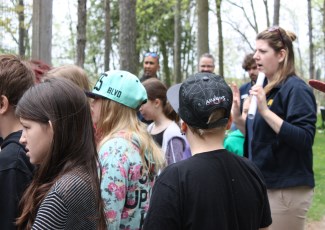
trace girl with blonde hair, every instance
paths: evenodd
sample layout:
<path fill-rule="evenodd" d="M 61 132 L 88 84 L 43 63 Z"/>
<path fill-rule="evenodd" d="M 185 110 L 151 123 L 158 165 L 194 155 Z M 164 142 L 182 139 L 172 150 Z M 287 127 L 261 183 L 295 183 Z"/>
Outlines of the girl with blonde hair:
<path fill-rule="evenodd" d="M 60 77 L 65 78 L 71 81 L 83 89 L 89 91 L 90 89 L 90 85 L 89 80 L 87 74 L 84 69 L 76 65 L 63 65 L 61 66 L 52 68 L 51 70 L 46 73 L 46 77 Z"/>
<path fill-rule="evenodd" d="M 91 103 L 93 120 L 101 136 L 98 146 L 99 156 L 103 172 L 103 180 L 101 184 L 101 190 L 106 208 L 106 217 L 109 223 L 108 229 L 117 229 L 121 228 L 140 229 L 146 215 L 149 205 L 151 190 L 158 172 L 163 167 L 164 163 L 163 155 L 161 151 L 148 133 L 144 124 L 137 119 L 137 111 L 141 105 L 147 101 L 147 94 L 145 89 L 136 76 L 126 71 L 108 71 L 100 76 L 92 91 L 86 94 L 94 100 Z"/>

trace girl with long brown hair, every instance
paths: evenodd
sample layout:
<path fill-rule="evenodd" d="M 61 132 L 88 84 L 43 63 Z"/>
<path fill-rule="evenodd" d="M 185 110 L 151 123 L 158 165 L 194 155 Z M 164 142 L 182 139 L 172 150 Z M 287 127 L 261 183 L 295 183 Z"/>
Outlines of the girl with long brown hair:
<path fill-rule="evenodd" d="M 23 130 L 20 142 L 26 146 L 27 154 L 32 164 L 36 165 L 36 171 L 32 182 L 25 192 L 21 202 L 21 213 L 17 221 L 18 229 L 106 229 L 106 224 L 100 190 L 100 179 L 98 175 L 98 160 L 89 104 L 87 98 L 81 89 L 69 80 L 54 77 L 46 79 L 41 83 L 32 87 L 26 92 L 17 105 L 16 113 L 20 118 Z"/>
<path fill-rule="evenodd" d="M 167 99 L 166 92 L 167 94 L 167 88 L 159 79 L 151 78 L 142 82 L 147 92 L 148 98 L 148 102 L 144 104 L 140 107 L 140 111 L 145 120 L 152 120 L 153 122 L 147 126 L 147 130 L 152 136 L 156 143 L 161 147 L 165 154 L 166 161 L 168 165 L 190 157 L 191 153 L 185 135 L 182 135 L 179 125 L 179 118 L 177 114 L 173 109 Z"/>

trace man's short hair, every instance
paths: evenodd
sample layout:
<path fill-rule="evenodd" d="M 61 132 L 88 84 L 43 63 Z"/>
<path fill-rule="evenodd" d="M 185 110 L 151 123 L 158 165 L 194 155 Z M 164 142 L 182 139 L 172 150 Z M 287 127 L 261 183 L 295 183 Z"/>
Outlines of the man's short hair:
<path fill-rule="evenodd" d="M 213 60 L 213 65 L 215 65 L 215 59 L 213 55 L 209 53 L 205 53 L 201 55 L 200 59 L 201 61 L 201 58 L 205 57 Z"/>
<path fill-rule="evenodd" d="M 10 54 L 2 54 L 0 57 L 0 95 L 3 95 L 7 97 L 10 105 L 17 105 L 18 102 L 27 89 L 34 85 L 34 80 L 35 76 L 33 71 L 28 61 L 24 61 L 18 56 Z"/>
<path fill-rule="evenodd" d="M 254 57 L 253 59 L 254 53 L 249 53 L 251 54 L 247 54 L 244 59 L 242 66 L 242 68 L 246 71 L 248 71 L 250 67 L 256 63 Z"/>

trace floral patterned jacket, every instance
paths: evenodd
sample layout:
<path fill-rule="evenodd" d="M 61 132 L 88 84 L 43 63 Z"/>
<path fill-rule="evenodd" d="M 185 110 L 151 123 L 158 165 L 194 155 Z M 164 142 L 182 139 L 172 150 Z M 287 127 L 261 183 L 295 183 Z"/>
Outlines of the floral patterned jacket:
<path fill-rule="evenodd" d="M 119 229 L 141 229 L 145 216 L 148 210 L 151 191 L 154 181 L 154 177 L 149 177 L 147 173 L 142 174 L 142 168 L 143 166 L 139 152 L 139 143 L 135 135 L 133 135 L 132 141 L 125 138 L 126 134 L 121 132 L 105 142 L 100 149 L 99 154 L 102 170 L 101 192 L 105 205 L 106 218 L 108 219 L 108 229 L 112 230 Z"/>

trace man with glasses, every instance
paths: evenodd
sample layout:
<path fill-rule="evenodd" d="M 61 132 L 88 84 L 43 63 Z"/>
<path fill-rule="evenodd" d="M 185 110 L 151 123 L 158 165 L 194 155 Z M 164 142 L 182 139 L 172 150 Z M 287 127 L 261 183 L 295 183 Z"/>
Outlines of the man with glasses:
<path fill-rule="evenodd" d="M 215 64 L 214 65 L 215 61 L 214 56 L 208 53 L 204 53 L 200 58 L 199 63 L 199 72 L 205 72 L 212 73 L 214 72 Z"/>
<path fill-rule="evenodd" d="M 143 75 L 140 79 L 141 82 L 150 78 L 158 78 L 157 73 L 158 72 L 160 68 L 159 61 L 159 55 L 155 52 L 148 52 L 144 55 L 143 66 Z"/>
<path fill-rule="evenodd" d="M 148 79 L 153 78 L 158 78 L 157 73 L 158 72 L 160 68 L 159 61 L 159 55 L 155 52 L 148 52 L 144 54 L 143 67 L 143 74 L 141 78 L 140 77 L 140 82 L 143 82 Z M 149 121 L 145 120 L 141 113 L 138 111 L 137 113 L 139 120 L 147 124 L 153 123 L 152 122 L 150 119 Z"/>

